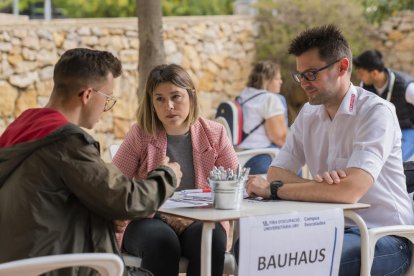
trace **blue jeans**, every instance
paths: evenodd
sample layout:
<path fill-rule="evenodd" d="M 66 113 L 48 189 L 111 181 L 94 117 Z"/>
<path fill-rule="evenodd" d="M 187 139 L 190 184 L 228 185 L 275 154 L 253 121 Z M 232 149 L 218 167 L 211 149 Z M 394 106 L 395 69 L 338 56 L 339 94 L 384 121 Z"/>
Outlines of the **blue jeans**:
<path fill-rule="evenodd" d="M 414 153 L 414 129 L 402 129 L 402 153 L 403 161 L 406 161 L 410 159 L 410 158 Z"/>
<path fill-rule="evenodd" d="M 404 274 L 410 266 L 411 254 L 409 243 L 406 239 L 393 236 L 387 236 L 378 240 L 375 249 L 374 259 L 371 271 L 371 276 L 391 276 L 404 275 Z M 360 275 L 360 233 L 358 227 L 352 227 L 345 230 L 339 274 L 341 276 L 356 276 Z"/>
<path fill-rule="evenodd" d="M 272 157 L 268 154 L 259 154 L 250 159 L 245 163 L 244 167 L 249 168 L 250 168 L 250 175 L 261 174 L 267 174 L 267 172 L 269 168 L 272 161 Z M 267 147 L 268 148 L 280 148 L 280 147 L 273 144 Z"/>
<path fill-rule="evenodd" d="M 266 154 L 259 154 L 248 160 L 244 166 L 245 168 L 249 167 L 250 169 L 250 175 L 261 174 L 266 174 L 269 168 L 272 161 L 272 159 L 270 155 Z"/>
<path fill-rule="evenodd" d="M 267 154 L 260 154 L 248 160 L 244 166 L 244 167 L 248 168 L 247 167 L 251 168 L 249 175 L 263 174 L 267 174 L 267 172 L 271 164 L 272 160 L 272 158 Z M 302 171 L 301 169 L 297 172 L 298 176 L 302 177 Z"/>

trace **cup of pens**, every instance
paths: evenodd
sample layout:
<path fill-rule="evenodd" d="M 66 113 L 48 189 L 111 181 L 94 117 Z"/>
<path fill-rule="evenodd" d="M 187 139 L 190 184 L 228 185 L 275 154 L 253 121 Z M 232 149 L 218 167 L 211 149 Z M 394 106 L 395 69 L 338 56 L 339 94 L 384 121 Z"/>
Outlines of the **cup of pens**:
<path fill-rule="evenodd" d="M 215 168 L 210 172 L 210 176 L 208 180 L 211 188 L 213 200 L 213 204 L 214 208 L 219 209 L 240 209 L 241 203 L 242 203 L 245 186 L 249 172 L 249 168 L 244 168 L 242 169 L 240 165 L 236 171 L 229 169 L 225 170 L 223 167 Z"/>

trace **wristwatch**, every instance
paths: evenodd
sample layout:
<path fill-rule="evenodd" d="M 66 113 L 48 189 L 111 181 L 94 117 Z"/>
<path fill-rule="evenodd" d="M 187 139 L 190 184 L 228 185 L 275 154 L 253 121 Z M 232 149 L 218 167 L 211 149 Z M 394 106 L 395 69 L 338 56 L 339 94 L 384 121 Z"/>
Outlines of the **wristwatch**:
<path fill-rule="evenodd" d="M 281 199 L 278 195 L 277 193 L 279 188 L 283 186 L 284 184 L 283 182 L 279 180 L 275 180 L 270 183 L 270 187 L 271 199 L 274 200 L 279 200 Z"/>

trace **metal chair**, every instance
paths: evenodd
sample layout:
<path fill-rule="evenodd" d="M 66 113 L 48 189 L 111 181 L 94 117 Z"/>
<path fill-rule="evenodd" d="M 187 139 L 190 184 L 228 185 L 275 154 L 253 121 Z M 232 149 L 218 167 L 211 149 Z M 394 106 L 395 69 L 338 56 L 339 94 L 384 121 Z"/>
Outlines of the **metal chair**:
<path fill-rule="evenodd" d="M 372 228 L 368 230 L 369 250 L 369 254 L 368 267 L 372 267 L 374 257 L 375 249 L 375 245 L 377 241 L 381 238 L 385 236 L 392 235 L 407 238 L 411 243 L 411 250 L 413 253 L 414 243 L 414 225 L 399 225 L 397 226 L 391 226 Z M 407 276 L 414 275 L 414 254 L 412 254 L 411 260 L 411 264 L 406 274 Z"/>
<path fill-rule="evenodd" d="M 38 275 L 58 269 L 70 267 L 80 267 L 78 266 L 93 268 L 103 276 L 119 276 L 123 274 L 124 266 L 120 257 L 111 253 L 78 253 L 76 254 L 67 254 L 37 257 L 36 257 L 4 263 L 0 264 L 0 276 L 7 276 L 11 275 L 18 276 L 30 276 Z"/>
<path fill-rule="evenodd" d="M 367 262 L 370 269 L 373 263 L 376 242 L 381 238 L 385 236 L 392 235 L 407 238 L 411 243 L 411 249 L 412 253 L 411 264 L 406 274 L 407 275 L 414 275 L 414 251 L 413 253 L 414 245 L 414 225 L 397 225 L 393 226 L 389 226 L 372 228 L 368 230 L 369 252 L 368 250 L 369 260 L 361 260 L 361 262 Z M 404 172 L 406 176 L 406 180 L 407 190 L 413 200 L 412 193 L 414 190 L 414 162 L 408 162 L 404 162 Z"/>

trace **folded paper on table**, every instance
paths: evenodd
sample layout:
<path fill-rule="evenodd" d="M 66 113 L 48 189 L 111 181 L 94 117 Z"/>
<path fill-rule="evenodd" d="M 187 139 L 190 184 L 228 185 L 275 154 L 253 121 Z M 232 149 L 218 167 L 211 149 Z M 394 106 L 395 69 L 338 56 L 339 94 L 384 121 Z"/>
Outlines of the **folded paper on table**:
<path fill-rule="evenodd" d="M 187 190 L 187 192 L 183 193 L 178 194 L 180 195 L 174 195 L 174 198 L 181 198 L 184 200 L 188 200 L 203 201 L 207 201 L 212 202 L 212 193 L 210 192 L 197 193 L 197 192 L 192 193 Z"/>
<path fill-rule="evenodd" d="M 209 204 L 206 202 L 201 202 L 183 201 L 169 199 L 160 207 L 164 209 L 182 208 L 195 207 L 206 206 Z"/>
<path fill-rule="evenodd" d="M 213 203 L 212 192 L 198 192 L 200 191 L 191 192 L 191 190 L 185 190 L 185 192 L 181 191 L 177 192 L 160 207 L 164 209 L 181 208 L 195 207 L 206 206 Z M 247 198 L 248 196 L 247 192 L 244 189 L 244 198 Z"/>
<path fill-rule="evenodd" d="M 178 208 L 182 208 L 206 206 L 212 203 L 211 193 L 209 192 L 199 193 L 200 192 L 191 193 L 187 191 L 185 193 L 179 192 L 177 192 L 160 207 L 166 209 Z"/>

